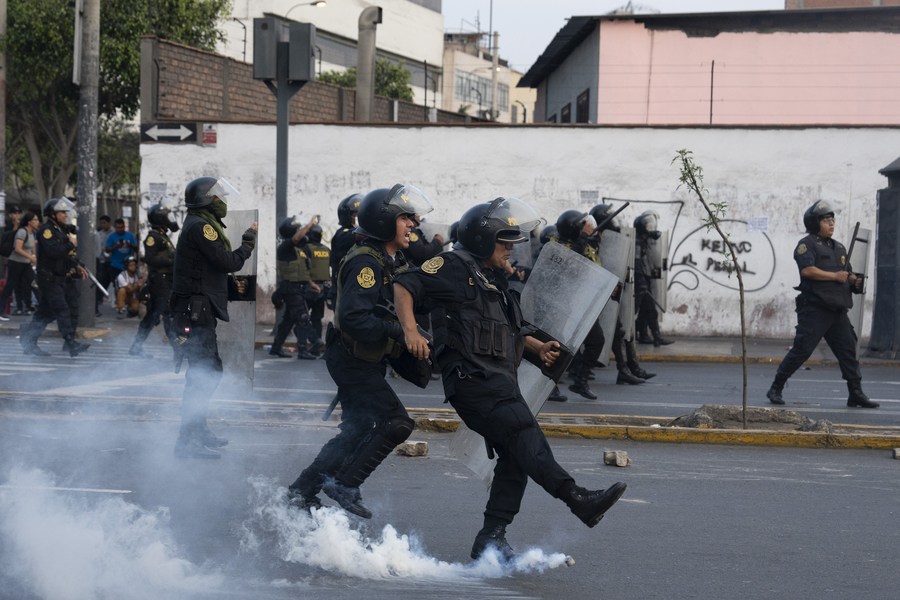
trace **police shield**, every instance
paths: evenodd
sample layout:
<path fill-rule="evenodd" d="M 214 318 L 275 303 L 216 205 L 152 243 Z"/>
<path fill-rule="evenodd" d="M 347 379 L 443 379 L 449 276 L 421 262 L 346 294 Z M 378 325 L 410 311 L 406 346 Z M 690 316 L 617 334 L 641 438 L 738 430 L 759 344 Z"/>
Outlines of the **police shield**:
<path fill-rule="evenodd" d="M 849 258 L 853 272 L 857 274 L 868 275 L 868 267 L 869 245 L 871 237 L 871 230 L 861 228 L 856 233 L 855 240 L 850 240 L 853 246 L 852 254 Z M 860 337 L 863 325 L 865 305 L 865 293 L 868 279 L 864 279 L 862 294 L 854 294 L 852 307 L 848 312 L 848 317 L 855 330 L 857 338 L 856 351 L 859 356 Z"/>
<path fill-rule="evenodd" d="M 627 228 L 619 232 L 608 230 L 603 232 L 599 249 L 599 256 L 603 267 L 617 277 L 619 281 L 609 301 L 600 314 L 599 323 L 605 338 L 604 346 L 598 361 L 604 366 L 608 364 L 617 322 L 622 311 L 621 303 L 624 298 L 625 286 L 625 281 L 631 267 L 629 256 L 633 257 L 634 249 L 634 229 Z"/>
<path fill-rule="evenodd" d="M 668 231 L 662 231 L 660 239 L 654 240 L 650 240 L 649 248 L 651 260 L 653 267 L 653 272 L 650 283 L 650 288 L 651 294 L 660 312 L 659 318 L 662 319 L 662 313 L 667 311 L 668 262 L 669 244 L 670 236 Z"/>
<path fill-rule="evenodd" d="M 593 262 L 555 242 L 548 242 L 543 248 L 522 291 L 521 304 L 524 319 L 573 351 L 579 347 L 609 299 L 619 280 L 616 276 Z M 451 454 L 466 464 L 475 474 L 490 485 L 495 461 L 488 456 L 483 438 L 462 424 L 451 442 Z M 555 383 L 530 362 L 523 360 L 518 369 L 518 384 L 523 397 L 533 413 L 537 415 Z"/>
<path fill-rule="evenodd" d="M 224 370 L 222 383 L 219 387 L 220 392 L 226 390 L 237 395 L 249 395 L 252 390 L 254 374 L 254 357 L 256 317 L 256 303 L 255 299 L 258 250 L 254 250 L 239 272 L 233 274 L 229 283 L 228 322 L 219 322 L 217 329 L 218 347 Z M 245 230 L 258 220 L 258 210 L 229 211 L 225 219 L 232 247 L 236 248 L 240 243 L 240 237 Z"/>
<path fill-rule="evenodd" d="M 624 287 L 619 300 L 620 306 L 620 317 L 624 330 L 624 340 L 629 341 L 634 340 L 635 334 L 635 319 L 634 286 L 634 271 L 635 249 L 634 243 L 632 240 L 628 253 L 626 274 L 624 280 Z M 633 241 L 636 234 L 634 228 L 628 228 L 622 227 L 622 233 L 627 232 L 630 236 Z"/>
<path fill-rule="evenodd" d="M 424 220 L 419 224 L 419 228 L 422 232 L 426 242 L 430 242 L 434 237 L 435 235 L 439 235 L 444 239 L 445 244 L 449 243 L 449 232 L 450 226 L 446 224 L 433 222 L 429 220 Z"/>

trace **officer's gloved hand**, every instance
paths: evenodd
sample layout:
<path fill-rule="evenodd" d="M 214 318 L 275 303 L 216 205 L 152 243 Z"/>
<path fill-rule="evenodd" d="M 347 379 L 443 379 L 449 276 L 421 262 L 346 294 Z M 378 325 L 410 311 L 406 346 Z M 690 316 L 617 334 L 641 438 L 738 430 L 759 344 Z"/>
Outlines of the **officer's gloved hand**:
<path fill-rule="evenodd" d="M 257 233 L 253 228 L 248 228 L 242 235 L 242 245 L 248 245 L 251 250 L 255 248 Z"/>

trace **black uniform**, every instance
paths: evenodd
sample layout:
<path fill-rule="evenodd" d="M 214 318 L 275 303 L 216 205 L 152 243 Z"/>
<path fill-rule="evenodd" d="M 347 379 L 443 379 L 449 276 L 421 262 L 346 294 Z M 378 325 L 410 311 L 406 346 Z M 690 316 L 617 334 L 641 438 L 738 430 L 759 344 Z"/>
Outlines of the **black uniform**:
<path fill-rule="evenodd" d="M 516 372 L 524 351 L 523 322 L 517 299 L 509 292 L 504 274 L 478 266 L 477 260 L 464 249 L 444 253 L 424 265 L 422 269 L 399 274 L 395 281 L 411 292 L 417 304 L 427 301 L 429 306 L 439 305 L 447 309 L 448 343 L 437 358 L 442 371 L 445 396 L 468 427 L 483 436 L 498 458 L 485 512 L 485 522 L 494 521 L 497 525 L 510 523 L 518 512 L 529 476 L 554 497 L 561 497 L 565 488 L 574 485 L 574 480 L 555 460 L 551 449 L 519 390 Z"/>
<path fill-rule="evenodd" d="M 410 240 L 409 247 L 403 252 L 413 266 L 421 266 L 424 262 L 440 253 L 443 249 L 443 245 L 439 239 L 432 239 L 430 242 L 426 240 L 424 234 L 420 228 L 416 227 L 410 232 L 409 239 Z"/>
<path fill-rule="evenodd" d="M 857 336 L 847 315 L 848 309 L 852 307 L 851 290 L 856 290 L 848 283 L 814 280 L 801 276 L 801 282 L 797 289 L 801 292 L 796 299 L 797 322 L 796 333 L 792 347 L 779 366 L 776 377 L 785 381 L 807 360 L 823 337 L 839 362 L 842 378 L 849 382 L 861 381 L 861 374 L 856 354 Z M 848 269 L 846 248 L 835 240 L 811 234 L 800 240 L 794 252 L 794 258 L 800 270 L 813 265 L 824 271 L 836 272 Z"/>
<path fill-rule="evenodd" d="M 598 320 L 593 323 L 584 340 L 582 349 L 576 356 L 570 368 L 573 378 L 573 384 L 568 388 L 588 399 L 597 399 L 596 395 L 590 390 L 588 382 L 591 372 L 601 355 L 605 342 L 605 336 Z M 599 266 L 602 266 L 596 247 L 590 243 L 585 234 L 581 234 L 576 242 L 560 239 L 559 243 L 587 258 Z"/>
<path fill-rule="evenodd" d="M 340 432 L 322 447 L 318 455 L 290 487 L 292 493 L 300 496 L 309 504 L 317 504 L 316 495 L 322 489 L 348 510 L 367 518 L 372 514 L 359 504 L 359 487 L 393 449 L 408 438 L 414 427 L 414 423 L 396 394 L 385 379 L 387 358 L 398 355 L 403 349 L 395 339 L 402 335 L 402 329 L 389 307 L 393 304 L 392 278 L 407 267 L 401 252 L 392 258 L 385 254 L 383 243 L 367 239 L 354 247 L 347 255 L 338 274 L 338 291 L 334 325 L 329 327 L 325 357 L 328 370 L 338 388 L 337 400 L 342 407 Z"/>
<path fill-rule="evenodd" d="M 169 237 L 165 228 L 157 227 L 150 229 L 144 241 L 144 261 L 148 268 L 149 298 L 147 302 L 147 311 L 140 323 L 130 353 L 136 355 L 142 354 L 142 345 L 149 335 L 151 330 L 162 321 L 167 340 L 174 345 L 177 334 L 175 330 L 170 303 L 175 256 L 175 248 Z"/>
<path fill-rule="evenodd" d="M 30 322 L 21 326 L 20 333 L 20 342 L 26 354 L 45 354 L 37 347 L 37 340 L 49 324 L 56 320 L 59 331 L 68 346 L 75 344 L 74 340 L 76 325 L 73 314 L 77 315 L 79 294 L 74 280 L 78 277 L 78 262 L 75 256 L 75 246 L 69 239 L 65 230 L 52 219 L 47 219 L 35 233 L 37 258 L 36 280 L 39 288 L 40 303 Z"/>
<path fill-rule="evenodd" d="M 340 263 L 356 242 L 356 235 L 353 227 L 341 227 L 334 235 L 331 240 L 330 266 L 332 277 L 332 282 L 336 285 L 336 280 L 340 267 Z M 336 286 L 334 289 L 336 294 Z"/>
<path fill-rule="evenodd" d="M 210 435 L 206 422 L 208 404 L 222 376 L 222 362 L 218 353 L 216 327 L 218 320 L 229 321 L 227 305 L 230 294 L 235 297 L 234 283 L 229 274 L 240 270 L 254 249 L 256 237 L 251 229 L 244 232 L 240 246 L 232 251 L 231 242 L 224 236 L 221 224 L 207 211 L 190 209 L 186 218 L 176 246 L 172 290 L 172 310 L 179 337 L 188 329 L 189 335 L 181 348 L 189 363 L 182 402 L 182 420 L 179 443 L 192 439 L 202 439 Z"/>
<path fill-rule="evenodd" d="M 308 256 L 288 238 L 280 243 L 276 250 L 276 265 L 279 282 L 278 291 L 284 302 L 284 310 L 281 319 L 276 327 L 274 340 L 270 354 L 278 356 L 287 356 L 283 351 L 283 345 L 292 330 L 295 334 L 298 344 L 298 350 L 302 355 L 306 350 L 306 342 L 313 336 L 306 296 L 310 277 Z"/>

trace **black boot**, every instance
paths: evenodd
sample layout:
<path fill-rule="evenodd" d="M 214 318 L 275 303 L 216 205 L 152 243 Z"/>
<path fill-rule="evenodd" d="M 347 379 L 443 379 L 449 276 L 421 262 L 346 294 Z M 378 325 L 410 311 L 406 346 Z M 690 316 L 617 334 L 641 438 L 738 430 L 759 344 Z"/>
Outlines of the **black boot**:
<path fill-rule="evenodd" d="M 617 482 L 605 490 L 590 491 L 573 484 L 560 496 L 574 514 L 589 527 L 593 527 L 602 519 L 604 515 L 618 500 L 622 495 L 627 487 L 625 483 Z"/>
<path fill-rule="evenodd" d="M 352 487 L 345 485 L 333 478 L 329 478 L 324 484 L 322 490 L 326 495 L 334 500 L 345 510 L 362 518 L 368 519 L 372 517 L 371 511 L 361 504 L 361 494 L 358 487 Z"/>
<path fill-rule="evenodd" d="M 560 392 L 558 385 L 555 385 L 549 396 L 547 400 L 553 402 L 567 402 L 567 397 Z"/>
<path fill-rule="evenodd" d="M 787 377 L 785 377 L 778 372 L 766 395 L 771 403 L 777 405 L 784 405 L 785 403 L 782 397 L 782 392 L 784 385 L 787 381 Z"/>
<path fill-rule="evenodd" d="M 281 346 L 276 347 L 274 344 L 269 351 L 269 355 L 282 358 L 291 358 L 290 354 L 286 353 Z"/>
<path fill-rule="evenodd" d="M 76 341 L 74 338 L 67 338 L 63 345 L 63 350 L 69 352 L 70 357 L 75 357 L 89 348 L 90 344 L 87 344 Z"/>
<path fill-rule="evenodd" d="M 143 344 L 149 335 L 151 328 L 139 327 L 134 340 L 128 354 L 135 356 L 145 356 L 143 349 Z"/>
<path fill-rule="evenodd" d="M 880 406 L 880 404 L 870 400 L 861 389 L 861 380 L 853 380 L 851 381 L 847 381 L 847 386 L 849 391 L 849 395 L 847 403 L 847 407 L 876 408 Z"/>
<path fill-rule="evenodd" d="M 478 560 L 488 548 L 494 548 L 498 553 L 504 562 L 509 562 L 515 558 L 515 552 L 505 538 L 506 528 L 505 524 L 501 524 L 490 527 L 483 527 L 476 536 L 470 555 L 473 560 Z"/>
<path fill-rule="evenodd" d="M 587 399 L 596 400 L 597 396 L 589 389 L 587 378 L 579 376 L 574 378 L 573 384 L 569 385 L 568 389 L 578 394 Z"/>
<path fill-rule="evenodd" d="M 175 445 L 174 454 L 176 458 L 190 458 L 217 459 L 222 456 L 219 452 L 206 446 L 201 439 L 200 434 L 200 428 L 196 425 L 182 427 Z"/>
<path fill-rule="evenodd" d="M 669 339 L 662 337 L 659 331 L 655 331 L 653 334 L 653 340 L 652 342 L 655 347 L 663 346 L 673 344 L 674 340 Z"/>
<path fill-rule="evenodd" d="M 198 435 L 203 444 L 207 447 L 212 449 L 224 447 L 228 445 L 229 441 L 228 439 L 216 435 L 211 431 L 206 423 L 203 423 L 200 427 Z"/>
<path fill-rule="evenodd" d="M 292 488 L 288 488 L 287 497 L 287 502 L 289 506 L 308 512 L 313 508 L 318 509 L 322 508 L 321 502 L 317 495 L 305 495 L 298 489 Z"/>
<path fill-rule="evenodd" d="M 629 369 L 633 375 L 642 379 L 647 380 L 656 376 L 655 373 L 648 372 L 638 366 L 629 365 Z"/>
<path fill-rule="evenodd" d="M 646 334 L 642 334 L 637 337 L 637 343 L 644 344 L 652 344 L 654 343 L 654 339 L 648 335 Z"/>
<path fill-rule="evenodd" d="M 624 367 L 619 370 L 617 375 L 616 384 L 621 385 L 625 384 L 634 385 L 640 384 L 644 383 L 644 379 L 640 378 L 631 372 L 628 367 Z"/>

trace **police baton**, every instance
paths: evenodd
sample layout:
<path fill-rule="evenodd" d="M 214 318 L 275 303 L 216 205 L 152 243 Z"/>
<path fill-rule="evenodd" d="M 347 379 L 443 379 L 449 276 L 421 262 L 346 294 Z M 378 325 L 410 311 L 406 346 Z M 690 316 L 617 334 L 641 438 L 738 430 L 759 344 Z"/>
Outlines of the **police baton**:
<path fill-rule="evenodd" d="M 625 209 L 627 207 L 630 205 L 630 202 L 625 202 L 621 207 L 611 214 L 610 214 L 600 223 L 596 227 L 597 231 L 600 231 Z"/>
<path fill-rule="evenodd" d="M 105 297 L 109 297 L 109 293 L 102 285 L 90 270 L 84 267 L 90 279 L 99 291 L 103 293 Z"/>
<path fill-rule="evenodd" d="M 847 254 L 847 259 L 846 270 L 850 273 L 850 262 L 852 255 L 857 239 L 858 234 L 860 227 L 860 222 L 858 221 L 855 225 L 850 244 Z"/>

